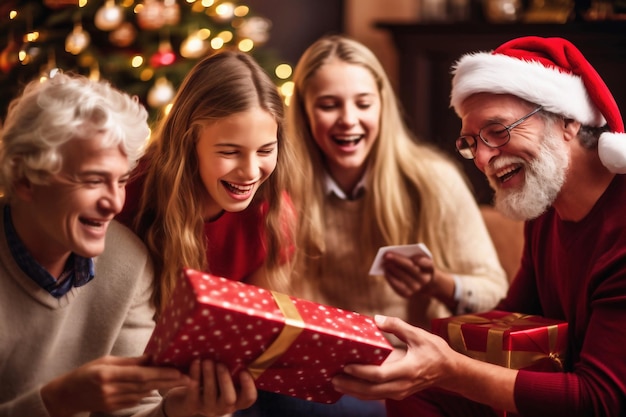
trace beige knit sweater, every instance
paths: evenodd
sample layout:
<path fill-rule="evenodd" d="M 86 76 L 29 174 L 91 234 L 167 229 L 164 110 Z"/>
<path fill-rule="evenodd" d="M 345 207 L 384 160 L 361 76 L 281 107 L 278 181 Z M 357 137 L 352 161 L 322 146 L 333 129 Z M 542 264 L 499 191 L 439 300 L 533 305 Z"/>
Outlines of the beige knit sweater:
<path fill-rule="evenodd" d="M 371 242 L 371 250 L 369 254 L 357 249 L 361 226 L 375 220 L 364 218 L 364 199 L 344 200 L 331 193 L 327 196 L 324 209 L 326 253 L 316 261 L 312 261 L 306 266 L 300 265 L 298 273 L 305 280 L 304 286 L 298 289 L 295 295 L 315 301 L 368 315 L 380 314 L 399 317 L 414 325 L 430 329 L 430 319 L 457 313 L 483 311 L 492 308 L 505 295 L 508 285 L 505 274 L 499 262 L 498 257 L 473 196 L 458 172 L 445 165 L 432 176 L 445 183 L 440 189 L 447 190 L 445 198 L 455 198 L 457 210 L 444 216 L 443 224 L 437 227 L 441 232 L 437 238 L 443 240 L 442 247 L 446 248 L 453 267 L 452 271 L 463 283 L 459 306 L 461 311 L 451 312 L 439 301 L 423 295 L 417 295 L 410 299 L 403 298 L 395 293 L 383 276 L 370 276 L 368 273 L 377 249 L 384 245 L 384 241 Z"/>

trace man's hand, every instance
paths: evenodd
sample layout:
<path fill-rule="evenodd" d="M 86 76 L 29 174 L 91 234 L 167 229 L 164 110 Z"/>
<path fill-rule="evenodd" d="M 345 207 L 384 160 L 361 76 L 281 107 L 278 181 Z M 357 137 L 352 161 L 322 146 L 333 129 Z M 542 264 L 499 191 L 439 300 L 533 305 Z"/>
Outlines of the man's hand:
<path fill-rule="evenodd" d="M 437 384 L 442 384 L 448 375 L 447 371 L 450 358 L 458 354 L 452 350 L 444 340 L 422 329 L 412 326 L 397 318 L 376 316 L 376 322 L 381 330 L 395 335 L 407 344 L 407 351 L 394 351 L 382 365 L 347 365 L 344 369 L 345 374 L 334 377 L 333 382 L 336 390 L 363 399 L 369 400 L 390 398 L 400 400 L 416 392 Z"/>
<path fill-rule="evenodd" d="M 52 417 L 61 417 L 70 416 L 80 412 L 109 412 L 137 405 L 143 398 L 150 395 L 153 390 L 167 390 L 178 386 L 190 384 L 189 377 L 185 376 L 176 369 L 145 366 L 147 357 L 124 358 L 111 356 L 106 356 L 90 362 L 50 382 L 41 389 L 42 399 Z"/>
<path fill-rule="evenodd" d="M 391 355 L 381 366 L 349 364 L 344 369 L 344 373 L 333 378 L 333 383 L 336 390 L 363 399 L 389 399 L 400 400 L 426 388 L 435 387 L 457 393 L 471 400 L 486 404 L 496 409 L 517 412 L 514 397 L 514 387 L 518 371 L 479 361 L 468 357 L 451 349 L 445 340 L 423 329 L 412 326 L 397 318 L 376 316 L 376 323 L 382 331 L 394 334 L 407 345 L 406 353 Z"/>

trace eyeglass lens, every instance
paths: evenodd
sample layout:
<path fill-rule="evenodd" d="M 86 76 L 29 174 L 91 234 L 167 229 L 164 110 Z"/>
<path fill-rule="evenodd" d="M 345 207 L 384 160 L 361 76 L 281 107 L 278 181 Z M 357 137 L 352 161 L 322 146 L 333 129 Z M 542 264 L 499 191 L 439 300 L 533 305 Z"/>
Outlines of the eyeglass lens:
<path fill-rule="evenodd" d="M 498 123 L 494 123 L 488 125 L 484 127 L 480 130 L 479 134 L 483 140 L 488 146 L 493 147 L 498 147 L 504 145 L 509 139 L 509 131 L 505 125 Z"/>
<path fill-rule="evenodd" d="M 476 142 L 474 138 L 470 136 L 465 136 L 467 137 L 462 137 L 458 138 L 456 142 L 456 146 L 457 150 L 462 157 L 466 159 L 474 159 L 474 150 L 476 146 Z"/>
<path fill-rule="evenodd" d="M 495 148 L 505 145 L 510 140 L 509 130 L 505 125 L 498 123 L 492 123 L 482 128 L 479 132 L 480 137 L 487 146 Z M 476 138 L 472 136 L 463 136 L 458 138 L 456 144 L 457 149 L 461 156 L 467 159 L 473 159 L 476 148 Z"/>

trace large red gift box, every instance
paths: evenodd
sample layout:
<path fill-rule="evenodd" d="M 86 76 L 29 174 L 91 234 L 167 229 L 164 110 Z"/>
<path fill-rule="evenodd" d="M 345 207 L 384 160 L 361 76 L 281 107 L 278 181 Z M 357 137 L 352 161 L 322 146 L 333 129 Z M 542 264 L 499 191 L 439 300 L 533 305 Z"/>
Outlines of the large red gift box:
<path fill-rule="evenodd" d="M 330 381 L 348 363 L 381 364 L 393 349 L 371 318 L 360 314 L 288 296 L 283 294 L 185 268 L 171 300 L 159 319 L 146 349 L 154 364 L 172 366 L 186 371 L 193 359 L 212 359 L 228 366 L 234 376 L 243 369 L 248 369 L 255 379 L 257 388 L 323 403 L 333 403 L 343 395 L 334 390 Z"/>
<path fill-rule="evenodd" d="M 432 320 L 431 331 L 447 340 L 451 347 L 455 350 L 476 359 L 514 369 L 526 369 L 540 371 L 563 371 L 562 364 L 567 351 L 567 323 L 559 320 L 549 319 L 541 316 L 507 312 L 495 310 L 483 313 L 462 315 Z"/>

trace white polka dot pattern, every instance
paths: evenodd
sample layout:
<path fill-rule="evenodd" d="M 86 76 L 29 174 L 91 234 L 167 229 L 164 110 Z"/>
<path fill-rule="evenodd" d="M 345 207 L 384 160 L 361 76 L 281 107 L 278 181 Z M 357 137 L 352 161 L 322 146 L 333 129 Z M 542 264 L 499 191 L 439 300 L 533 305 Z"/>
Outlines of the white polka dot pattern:
<path fill-rule="evenodd" d="M 155 364 L 173 366 L 186 371 L 193 358 L 212 359 L 227 365 L 233 375 L 244 369 L 271 345 L 285 325 L 285 319 L 269 290 L 184 268 L 181 279 L 169 304 L 160 318 L 146 349 Z M 272 365 L 256 379 L 257 388 L 318 402 L 333 403 L 342 396 L 331 387 L 330 379 L 348 363 L 381 364 L 393 349 L 369 316 L 290 297 L 305 323 L 305 328 L 287 350 Z"/>

